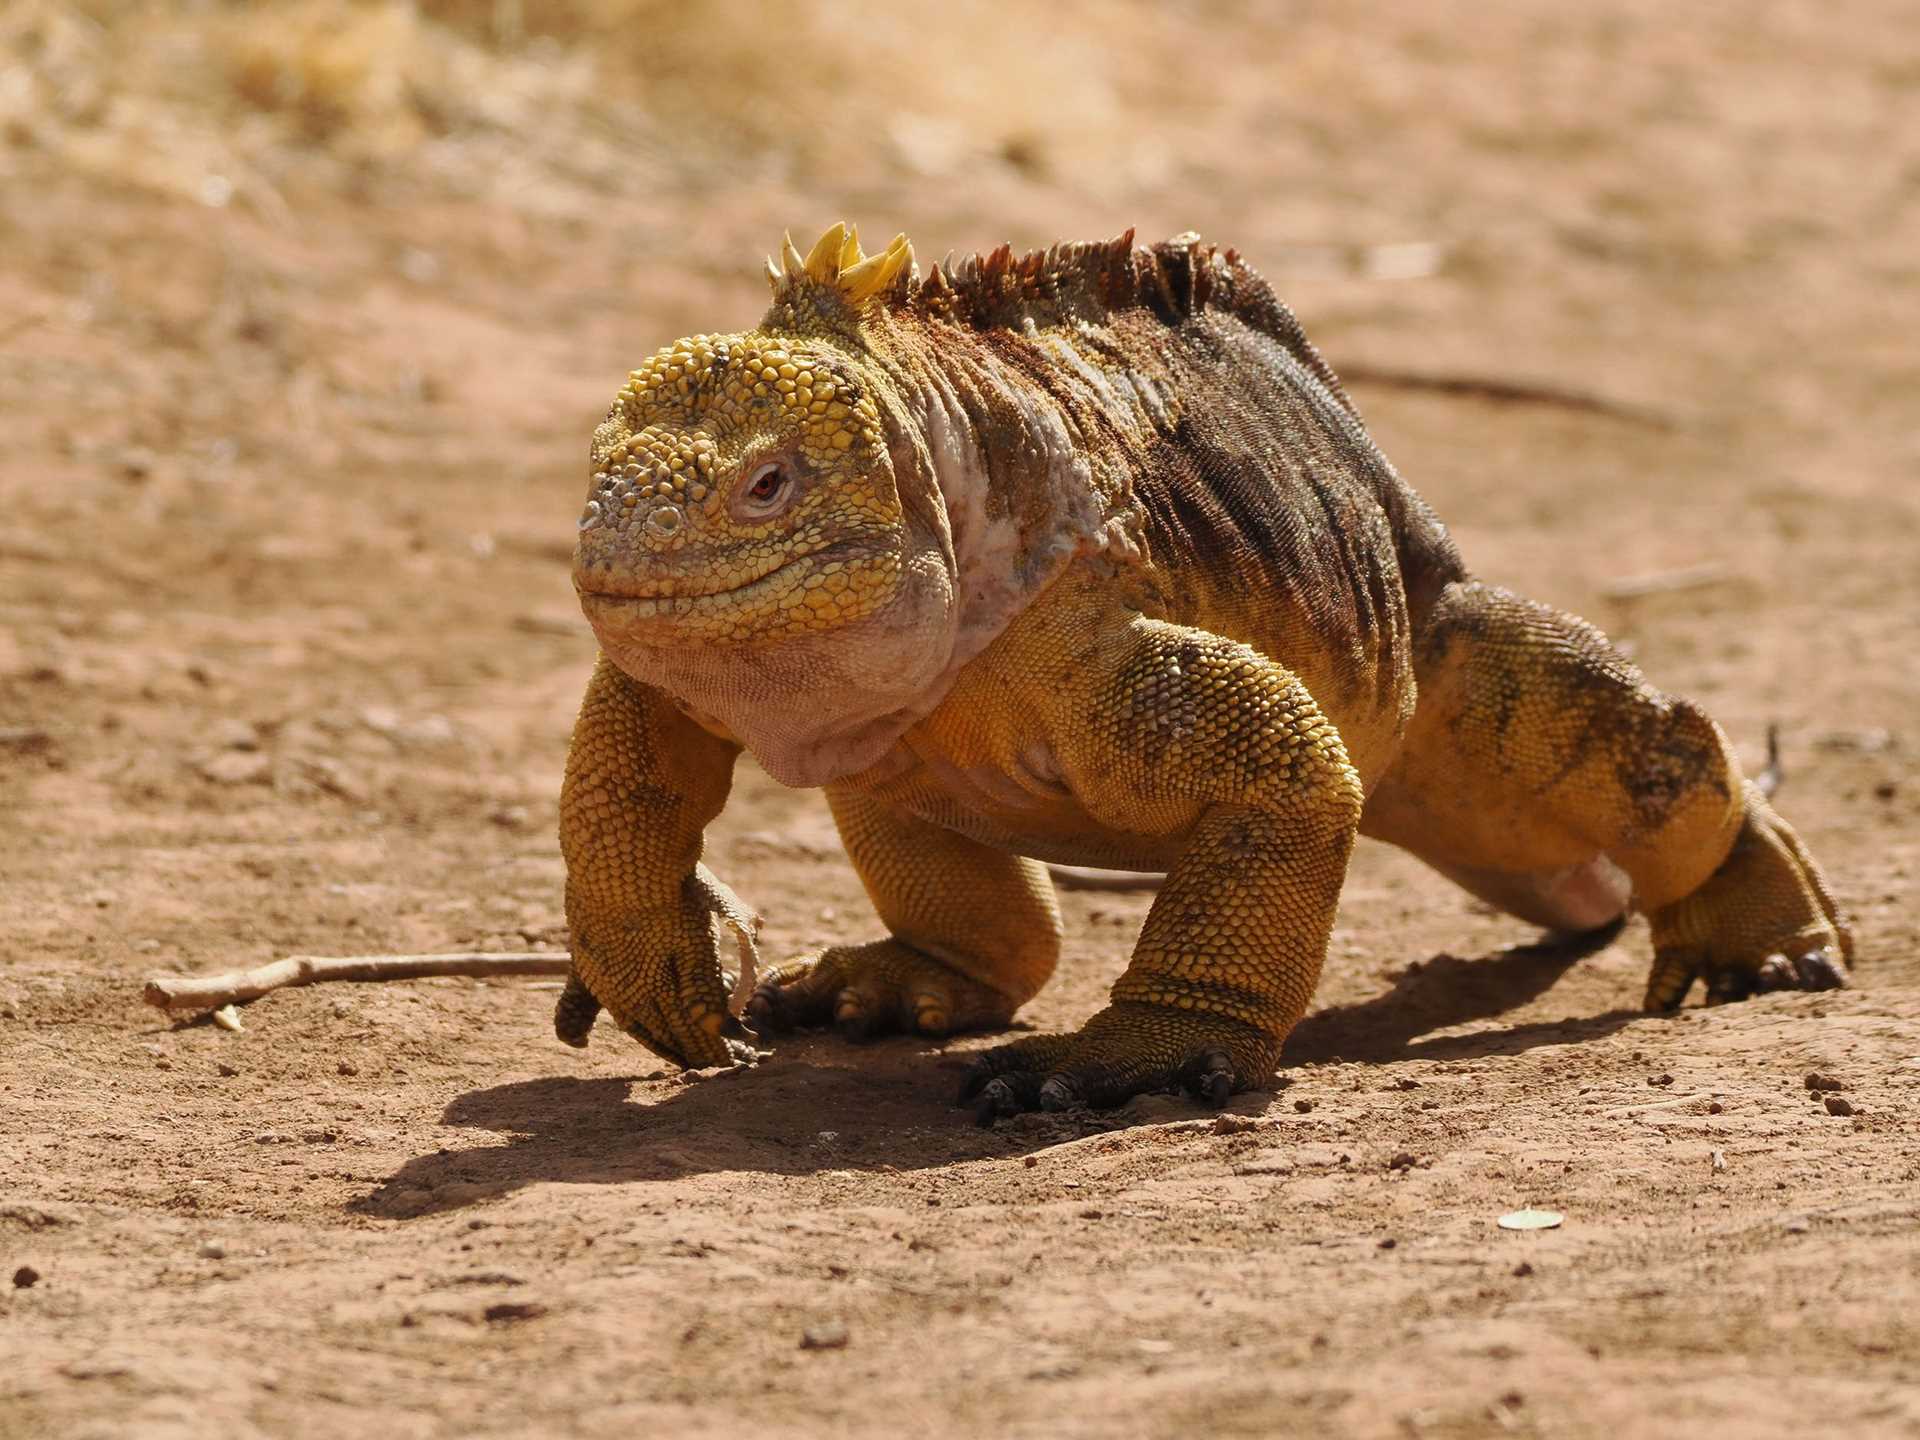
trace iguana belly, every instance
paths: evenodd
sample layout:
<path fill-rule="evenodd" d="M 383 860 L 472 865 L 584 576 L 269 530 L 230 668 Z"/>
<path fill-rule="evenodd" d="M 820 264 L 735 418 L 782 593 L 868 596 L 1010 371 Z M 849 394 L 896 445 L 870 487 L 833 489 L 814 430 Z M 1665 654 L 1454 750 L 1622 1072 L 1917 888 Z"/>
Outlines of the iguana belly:
<path fill-rule="evenodd" d="M 1203 811 L 1201 805 L 1178 806 L 1172 817 L 1156 813 L 1152 829 L 1127 829 L 1091 815 L 1059 776 L 1046 741 L 1034 739 L 1017 748 L 1011 760 L 980 743 L 954 745 L 934 726 L 917 727 L 861 786 L 868 793 L 922 819 L 994 847 L 1052 862 L 1110 868 L 1155 870 L 1168 868 L 1179 854 L 1189 829 Z"/>

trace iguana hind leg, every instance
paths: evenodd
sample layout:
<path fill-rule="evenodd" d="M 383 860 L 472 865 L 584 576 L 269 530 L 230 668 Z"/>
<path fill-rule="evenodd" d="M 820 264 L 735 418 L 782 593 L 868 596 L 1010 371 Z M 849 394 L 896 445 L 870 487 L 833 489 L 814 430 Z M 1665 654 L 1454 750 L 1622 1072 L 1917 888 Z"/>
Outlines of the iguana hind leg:
<path fill-rule="evenodd" d="M 1005 1026 L 1015 1009 L 1043 986 L 1057 961 L 1062 926 L 1050 879 L 1040 864 L 984 845 L 911 816 L 867 794 L 832 786 L 826 793 L 847 851 L 891 937 L 871 943 L 832 947 L 770 970 L 748 1005 L 747 1020 L 762 1032 L 830 1022 L 849 1040 L 901 1029 L 931 1035 Z"/>
<path fill-rule="evenodd" d="M 1203 631 L 1136 617 L 1088 647 L 1085 679 L 1062 692 L 1057 703 L 1072 721 L 1055 729 L 1055 754 L 1075 796 L 1094 820 L 1113 830 L 1182 838 L 1180 848 L 1109 1004 L 1073 1034 L 1035 1036 L 987 1051 L 974 1066 L 961 1093 L 984 1121 L 1024 1109 L 1115 1105 L 1135 1094 L 1183 1084 L 1215 1104 L 1270 1077 L 1287 1033 L 1304 1013 L 1319 978 L 1361 806 L 1361 786 L 1337 731 L 1296 676 L 1258 651 Z"/>
<path fill-rule="evenodd" d="M 1724 735 L 1697 705 L 1656 691 L 1591 625 L 1503 590 L 1463 581 L 1444 590 L 1422 628 L 1417 662 L 1419 705 L 1397 760 L 1369 800 L 1362 831 L 1410 849 L 1477 894 L 1549 928 L 1572 929 L 1604 923 L 1630 902 L 1649 913 L 1656 955 L 1645 998 L 1649 1009 L 1677 1006 L 1697 977 L 1707 981 L 1710 1000 L 1734 999 L 1763 989 L 1828 988 L 1844 983 L 1854 943 L 1817 863 L 1756 787 L 1743 780 Z"/>

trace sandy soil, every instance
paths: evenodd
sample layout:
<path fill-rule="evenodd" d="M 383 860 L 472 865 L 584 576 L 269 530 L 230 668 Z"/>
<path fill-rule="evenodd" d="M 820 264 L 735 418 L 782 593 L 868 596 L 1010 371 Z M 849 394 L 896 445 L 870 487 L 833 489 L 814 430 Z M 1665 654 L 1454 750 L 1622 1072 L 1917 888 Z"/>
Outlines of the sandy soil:
<path fill-rule="evenodd" d="M 405 32 L 445 92 L 543 102 L 546 112 L 476 120 L 356 74 L 355 108 L 320 109 L 316 60 L 296 107 L 268 35 L 226 70 L 226 98 L 138 86 L 246 20 L 196 9 L 150 44 L 116 6 L 9 6 L 0 89 L 0 1209 L 0 1436 L 483 1435 L 1920 1434 L 1920 675 L 1913 654 L 1920 609 L 1920 58 L 1904 3 L 1676 8 L 1618 4 L 1497 4 L 1444 24 L 1396 6 L 1062 10 L 1025 46 L 1018 12 L 961 4 L 916 71 L 846 64 L 808 91 L 801 72 L 868 21 L 807 22 L 791 111 L 649 72 L 646 45 L 489 32 L 447 3 Z M 1634 1010 L 1649 955 L 1642 925 L 1580 952 L 1548 949 L 1399 853 L 1362 846 L 1315 1011 L 1291 1040 L 1279 1090 L 1239 1098 L 1222 1121 L 1171 1098 L 978 1130 L 947 1104 L 967 1042 L 789 1043 L 751 1072 L 681 1077 L 605 1028 L 583 1056 L 550 1036 L 551 985 L 454 981 L 285 992 L 247 1009 L 244 1033 L 167 1021 L 138 1002 L 149 970 L 220 971 L 283 954 L 564 946 L 554 805 L 570 722 L 593 653 L 566 580 L 586 434 L 630 362 L 680 332 L 751 324 L 762 251 L 842 214 L 930 249 L 1192 227 L 1242 247 L 1290 298 L 1337 369 L 1509 380 L 1605 397 L 1620 414 L 1355 382 L 1381 443 L 1449 520 L 1478 570 L 1601 622 L 1664 684 L 1707 702 L 1756 765 L 1777 721 L 1791 778 L 1781 800 L 1860 919 L 1858 988 L 1647 1019 Z M 711 862 L 764 915 L 772 953 L 875 931 L 821 803 L 747 771 L 711 843 Z M 1068 895 L 1067 961 L 1025 1022 L 1075 1025 L 1121 968 L 1146 896 Z M 516 78 L 537 73 L 638 108 L 591 113 Z M 1523 1204 L 1564 1212 L 1561 1229 L 1514 1235 L 1494 1220 Z M 725 6 L 731 57 L 778 26 Z M 875 53 L 911 56 L 915 31 L 879 17 Z"/>

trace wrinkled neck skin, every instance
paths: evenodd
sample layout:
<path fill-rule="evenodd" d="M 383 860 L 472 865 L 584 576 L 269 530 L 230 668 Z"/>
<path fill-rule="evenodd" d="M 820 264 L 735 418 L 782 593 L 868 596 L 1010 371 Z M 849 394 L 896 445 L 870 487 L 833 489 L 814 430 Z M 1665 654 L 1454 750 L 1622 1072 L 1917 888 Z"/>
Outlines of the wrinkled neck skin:
<path fill-rule="evenodd" d="M 1139 522 L 1124 502 L 1125 480 L 1095 476 L 1062 408 L 965 336 L 950 351 L 932 355 L 924 342 L 891 344 L 877 357 L 885 378 L 876 388 L 903 515 L 901 582 L 890 601 L 862 620 L 810 636 L 737 646 L 642 646 L 602 633 L 601 645 L 620 668 L 676 698 L 699 722 L 742 743 L 776 781 L 799 789 L 822 786 L 880 766 L 908 730 L 940 705 L 959 674 L 1033 599 L 1082 555 L 1101 554 L 1126 563 L 1140 559 Z"/>

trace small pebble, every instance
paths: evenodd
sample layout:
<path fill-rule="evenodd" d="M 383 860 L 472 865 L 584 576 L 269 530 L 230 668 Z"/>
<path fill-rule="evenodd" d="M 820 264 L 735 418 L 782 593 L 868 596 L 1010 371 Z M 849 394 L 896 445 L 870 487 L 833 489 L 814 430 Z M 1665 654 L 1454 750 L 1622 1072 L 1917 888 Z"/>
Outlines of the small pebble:
<path fill-rule="evenodd" d="M 1534 1268 L 1530 1262 L 1523 1261 L 1516 1265 L 1511 1273 L 1517 1278 L 1526 1278 L 1532 1276 L 1535 1272 Z"/>
<path fill-rule="evenodd" d="M 1720 1114 L 1724 1112 L 1724 1106 L 1721 1102 L 1717 1101 L 1710 1101 L 1707 1107 L 1707 1113 L 1712 1114 Z"/>
<path fill-rule="evenodd" d="M 201 1258 L 212 1260 L 225 1259 L 227 1252 L 225 1246 L 218 1241 L 208 1241 L 201 1244 L 198 1253 Z"/>
<path fill-rule="evenodd" d="M 42 1277 L 40 1273 L 30 1265 L 22 1265 L 13 1273 L 12 1282 L 15 1288 L 22 1289 L 32 1288 Z"/>
<path fill-rule="evenodd" d="M 355 1076 L 359 1074 L 358 1067 L 351 1062 L 343 1059 L 338 1062 L 336 1067 L 337 1073 L 343 1076 Z"/>
<path fill-rule="evenodd" d="M 227 1063 L 221 1061 L 217 1066 L 217 1072 L 220 1076 L 232 1078 L 237 1076 L 241 1073 L 238 1068 Z"/>
<path fill-rule="evenodd" d="M 1258 1128 L 1258 1122 L 1254 1117 L 1236 1114 L 1221 1114 L 1215 1117 L 1212 1128 L 1214 1134 L 1234 1134 L 1250 1132 Z"/>
<path fill-rule="evenodd" d="M 222 1029 L 232 1033 L 241 1033 L 244 1027 L 236 1007 L 231 1003 L 212 1012 L 212 1022 Z"/>
<path fill-rule="evenodd" d="M 1398 1152 L 1388 1161 L 1388 1168 L 1393 1171 L 1406 1171 L 1412 1169 L 1417 1163 L 1417 1157 L 1408 1152 Z"/>
<path fill-rule="evenodd" d="M 1311 1112 L 1314 1107 L 1312 1101 L 1304 1099 L 1296 1099 L 1293 1103 L 1295 1111 L 1302 1114 Z"/>
<path fill-rule="evenodd" d="M 1024 1157 L 1023 1164 L 1025 1168 L 1036 1168 L 1039 1162 L 1036 1155 L 1028 1155 Z"/>
<path fill-rule="evenodd" d="M 1829 1094 L 1825 1098 L 1824 1103 L 1827 1113 L 1838 1116 L 1849 1116 L 1856 1113 L 1852 1104 L 1843 1097 Z"/>
<path fill-rule="evenodd" d="M 1103 1212 L 1096 1208 L 1089 1207 L 1083 1209 L 1078 1212 L 1079 1218 L 1090 1220 L 1099 1220 L 1103 1218 Z"/>
<path fill-rule="evenodd" d="M 250 752 L 260 749 L 260 736 L 254 725 L 235 719 L 230 719 L 214 725 L 212 737 L 217 744 L 226 749 Z"/>
<path fill-rule="evenodd" d="M 1673 1082 L 1673 1076 L 1669 1073 L 1661 1073 L 1647 1076 L 1647 1083 L 1651 1086 L 1659 1087 L 1670 1086 Z"/>
<path fill-rule="evenodd" d="M 1809 1072 L 1804 1078 L 1804 1085 L 1809 1091 L 1820 1092 L 1837 1092 L 1847 1088 L 1845 1082 L 1833 1075 L 1821 1072 Z"/>
<path fill-rule="evenodd" d="M 845 1348 L 850 1343 L 850 1331 L 843 1321 L 833 1320 L 810 1327 L 803 1331 L 798 1347 L 803 1350 L 829 1350 Z"/>
<path fill-rule="evenodd" d="M 1527 1231 L 1560 1228 L 1565 1217 L 1559 1212 L 1547 1210 L 1526 1209 L 1502 1214 L 1496 1222 L 1501 1229 Z"/>
<path fill-rule="evenodd" d="M 1391 1250 L 1397 1248 L 1397 1239 L 1393 1237 L 1385 1237 L 1378 1242 L 1377 1248 L 1384 1250 Z"/>

